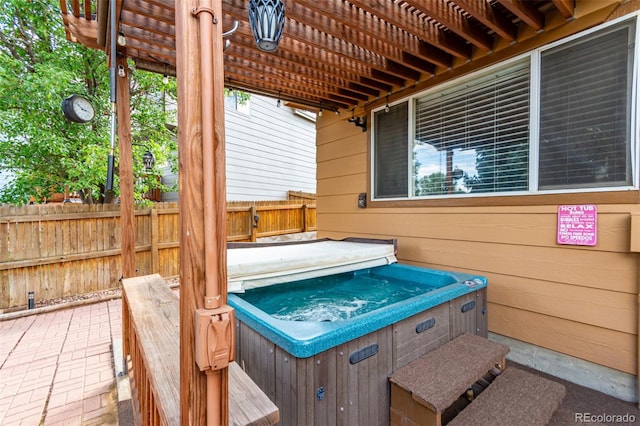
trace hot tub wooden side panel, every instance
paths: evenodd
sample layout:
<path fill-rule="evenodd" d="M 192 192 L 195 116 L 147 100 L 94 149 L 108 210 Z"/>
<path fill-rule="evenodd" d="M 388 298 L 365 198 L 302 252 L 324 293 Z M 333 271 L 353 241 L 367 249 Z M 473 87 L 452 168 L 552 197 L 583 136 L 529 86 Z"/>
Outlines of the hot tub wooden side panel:
<path fill-rule="evenodd" d="M 351 425 L 356 424 L 379 425 L 388 425 L 390 396 L 388 377 L 393 371 L 393 344 L 392 327 L 387 327 L 308 358 L 296 358 L 279 347 L 275 346 L 275 368 L 274 383 L 264 383 L 267 389 L 275 389 L 273 400 L 280 410 L 281 426 L 314 425 Z M 349 356 L 354 352 L 374 344 L 378 345 L 378 353 L 355 364 L 350 363 Z M 243 359 L 263 359 L 259 356 L 246 356 L 252 349 L 245 347 L 241 349 Z M 259 372 L 256 382 L 260 387 L 265 376 Z M 253 332 L 247 326 L 240 326 L 244 334 Z M 254 368 L 247 368 L 248 374 L 253 378 Z M 242 342 L 249 343 L 257 341 L 243 338 Z M 271 397 L 269 390 L 264 391 Z"/>
<path fill-rule="evenodd" d="M 487 337 L 486 293 L 486 287 L 482 289 L 459 297 L 449 302 L 450 314 L 450 340 L 462 334 L 469 333 Z"/>
<path fill-rule="evenodd" d="M 237 321 L 236 330 L 236 361 L 243 369 L 271 400 L 275 402 L 276 389 L 275 388 L 276 381 L 275 370 L 275 351 L 276 345 L 240 321 Z"/>
<path fill-rule="evenodd" d="M 476 321 L 476 334 L 483 337 L 488 338 L 488 329 L 487 306 L 487 288 L 480 289 L 476 293 L 477 298 Z"/>
<path fill-rule="evenodd" d="M 338 389 L 337 408 L 338 412 L 335 424 L 347 426 L 356 424 L 369 425 L 389 425 L 389 419 L 390 389 L 388 379 L 393 370 L 393 336 L 392 327 L 389 326 L 336 347 L 338 356 L 337 369 L 337 381 Z M 374 344 L 378 344 L 378 352 L 374 355 L 352 365 L 349 358 L 355 352 Z"/>
<path fill-rule="evenodd" d="M 392 325 L 394 344 L 393 359 L 394 371 L 410 363 L 450 340 L 450 307 L 445 303 L 401 321 Z M 419 332 L 416 331 L 416 327 L 426 327 L 431 320 L 433 325 L 429 328 Z"/>

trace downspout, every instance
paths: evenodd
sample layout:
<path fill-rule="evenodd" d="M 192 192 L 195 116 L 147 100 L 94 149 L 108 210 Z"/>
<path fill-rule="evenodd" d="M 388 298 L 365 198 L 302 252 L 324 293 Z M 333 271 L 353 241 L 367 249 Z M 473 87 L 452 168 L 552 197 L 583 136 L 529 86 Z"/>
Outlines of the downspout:
<path fill-rule="evenodd" d="M 220 290 L 216 272 L 217 245 L 211 241 L 212 236 L 216 236 L 215 221 L 215 186 L 211 177 L 215 176 L 213 147 L 214 135 L 212 123 L 206 123 L 207 119 L 213 117 L 213 53 L 213 22 L 216 18 L 213 12 L 210 1 L 202 1 L 200 9 L 209 9 L 211 14 L 207 13 L 198 14 L 201 45 L 200 53 L 201 67 L 201 109 L 202 125 L 204 213 L 204 235 L 210 240 L 204 245 L 205 263 L 205 296 L 204 305 L 206 309 L 218 308 L 221 304 Z M 222 376 L 219 370 L 208 369 L 206 373 L 207 403 L 207 425 L 216 426 L 225 423 L 221 407 L 223 387 Z"/>
<path fill-rule="evenodd" d="M 203 1 L 199 11 L 210 11 L 210 13 L 198 13 L 201 45 L 200 53 L 201 67 L 201 101 L 203 160 L 203 175 L 204 227 L 205 239 L 216 235 L 216 204 L 215 183 L 211 177 L 215 177 L 214 152 L 214 126 L 206 121 L 214 117 L 213 74 L 213 23 L 216 19 L 211 6 L 211 1 Z M 217 274 L 217 260 L 218 256 L 217 244 L 205 244 L 205 301 L 204 305 L 206 309 L 215 309 L 222 305 L 220 286 Z"/>

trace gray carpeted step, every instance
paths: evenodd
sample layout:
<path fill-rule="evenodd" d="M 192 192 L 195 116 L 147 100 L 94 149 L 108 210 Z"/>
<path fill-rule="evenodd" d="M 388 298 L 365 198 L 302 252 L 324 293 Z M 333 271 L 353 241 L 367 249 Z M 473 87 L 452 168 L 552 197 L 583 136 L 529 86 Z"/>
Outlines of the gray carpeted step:
<path fill-rule="evenodd" d="M 412 395 L 413 399 L 431 407 L 435 413 L 441 413 L 455 401 L 477 380 L 490 370 L 503 362 L 506 355 L 509 351 L 509 347 L 476 335 L 464 334 L 441 346 L 415 361 L 393 373 L 390 377 L 390 381 Z M 498 368 L 505 368 L 502 364 Z"/>
<path fill-rule="evenodd" d="M 479 426 L 546 425 L 562 401 L 566 393 L 564 385 L 512 367 L 507 369 L 501 374 L 461 412 L 447 425 L 454 426 L 466 426 L 470 425 Z"/>

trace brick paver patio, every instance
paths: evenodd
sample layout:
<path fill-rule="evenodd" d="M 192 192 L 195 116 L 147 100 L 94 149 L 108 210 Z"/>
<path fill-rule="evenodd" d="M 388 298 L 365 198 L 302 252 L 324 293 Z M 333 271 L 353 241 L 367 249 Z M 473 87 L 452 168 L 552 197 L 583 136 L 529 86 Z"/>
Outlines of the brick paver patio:
<path fill-rule="evenodd" d="M 13 319 L 0 322 L 0 425 L 114 425 L 118 423 L 116 383 L 114 373 L 111 344 L 114 338 L 121 339 L 121 299 L 108 301 Z"/>

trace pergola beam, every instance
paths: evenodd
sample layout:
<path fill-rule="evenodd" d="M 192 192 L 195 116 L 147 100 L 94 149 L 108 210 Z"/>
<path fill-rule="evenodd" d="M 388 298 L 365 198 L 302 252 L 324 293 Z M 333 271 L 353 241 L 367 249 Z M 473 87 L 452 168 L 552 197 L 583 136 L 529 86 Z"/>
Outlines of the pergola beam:
<path fill-rule="evenodd" d="M 545 15 L 526 1 L 518 0 L 499 0 L 497 1 L 514 14 L 527 25 L 537 31 L 544 29 L 545 19 Z"/>
<path fill-rule="evenodd" d="M 456 4 L 457 4 L 476 18 L 480 22 L 504 39 L 511 42 L 516 40 L 518 32 L 517 26 L 502 15 L 496 13 L 493 7 L 488 2 L 479 2 L 475 0 L 456 0 Z"/>
<path fill-rule="evenodd" d="M 574 16 L 575 0 L 552 0 L 554 4 L 558 10 L 565 19 L 570 19 Z"/>
<path fill-rule="evenodd" d="M 411 5 L 415 9 L 436 20 L 453 32 L 483 51 L 491 51 L 493 43 L 492 37 L 470 23 L 468 19 L 458 10 L 457 10 L 448 2 L 441 0 L 420 1 L 414 0 L 405 0 L 407 4 Z"/>

